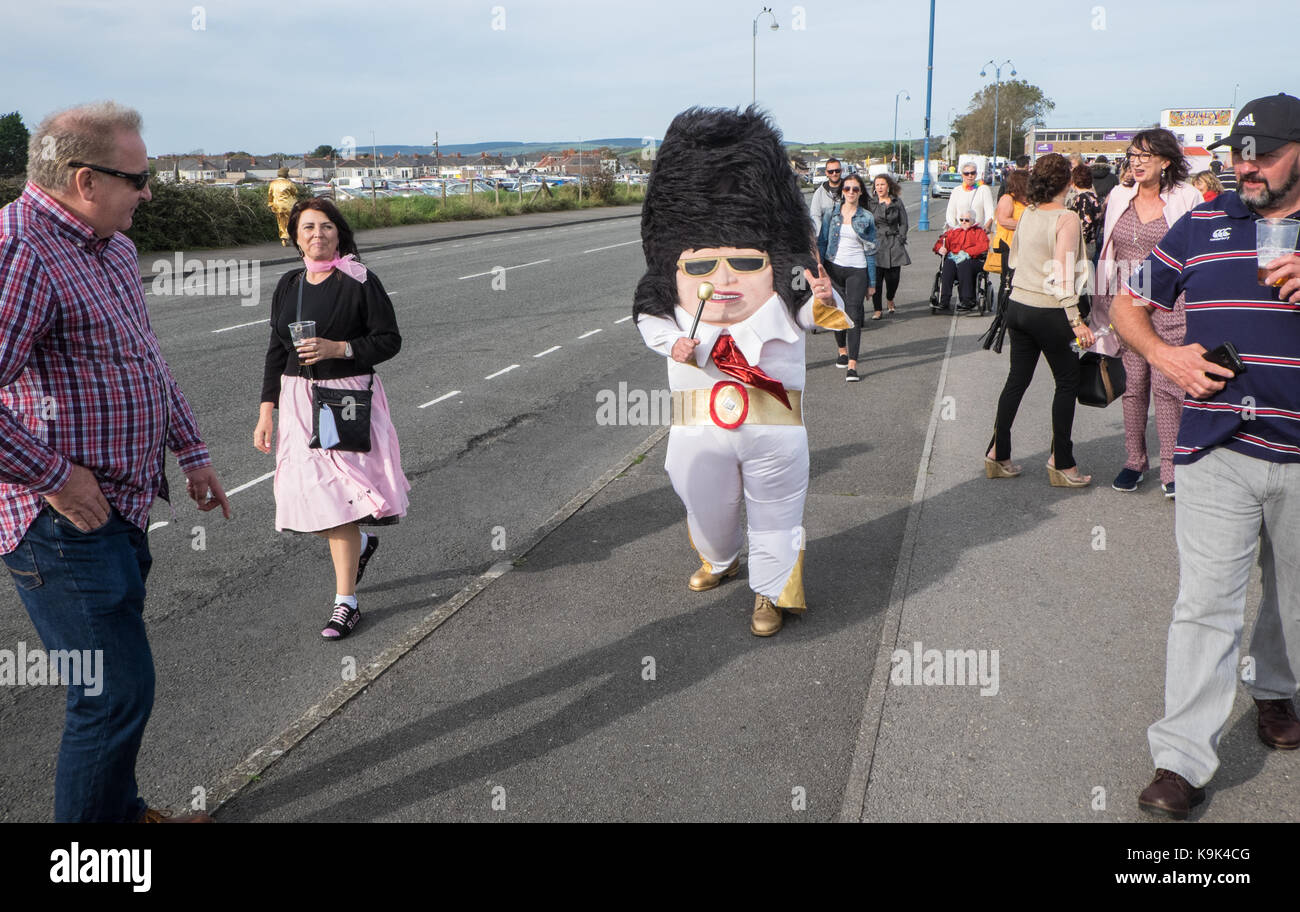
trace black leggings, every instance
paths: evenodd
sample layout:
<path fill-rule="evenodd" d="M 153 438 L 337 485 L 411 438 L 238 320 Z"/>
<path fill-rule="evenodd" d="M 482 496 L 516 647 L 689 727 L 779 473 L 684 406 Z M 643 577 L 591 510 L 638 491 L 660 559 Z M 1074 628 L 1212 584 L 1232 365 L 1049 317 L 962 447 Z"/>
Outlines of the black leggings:
<path fill-rule="evenodd" d="M 861 327 L 865 317 L 865 302 L 866 292 L 869 286 L 869 270 L 865 267 L 857 268 L 840 266 L 828 260 L 824 264 L 833 285 L 844 300 L 847 313 L 854 324 L 854 328 L 846 331 L 835 331 L 834 335 L 837 346 L 848 349 L 848 359 L 857 362 L 860 349 Z"/>
<path fill-rule="evenodd" d="M 882 293 L 884 299 L 891 301 L 895 298 L 901 277 L 901 266 L 887 267 L 881 267 L 877 265 L 877 282 L 876 289 L 872 297 L 874 309 L 877 313 L 882 312 Z"/>
<path fill-rule="evenodd" d="M 1062 309 L 1027 306 L 1011 299 L 1005 318 L 1011 343 L 1009 373 L 998 403 L 993 440 L 994 458 L 1000 461 L 1011 458 L 1011 428 L 1024 394 L 1031 382 L 1040 353 L 1046 357 L 1056 383 L 1051 412 L 1053 461 L 1056 469 L 1067 470 L 1076 465 L 1072 450 L 1072 429 L 1079 379 L 1079 358 L 1069 347 L 1075 336 Z"/>

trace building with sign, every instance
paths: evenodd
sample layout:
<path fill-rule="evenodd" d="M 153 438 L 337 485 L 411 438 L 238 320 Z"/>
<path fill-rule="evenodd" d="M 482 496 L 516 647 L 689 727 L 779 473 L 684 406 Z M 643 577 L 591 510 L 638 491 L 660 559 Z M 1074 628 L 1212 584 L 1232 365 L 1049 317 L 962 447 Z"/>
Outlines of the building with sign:
<path fill-rule="evenodd" d="M 1026 137 L 1024 153 L 1035 159 L 1041 155 L 1053 152 L 1067 156 L 1076 152 L 1088 160 L 1104 154 L 1112 160 L 1125 154 L 1130 140 L 1141 129 L 1132 127 L 1104 129 L 1094 128 L 1063 128 L 1033 127 Z"/>
<path fill-rule="evenodd" d="M 1195 146 L 1204 147 L 1227 136 L 1231 132 L 1234 110 L 1229 107 L 1216 107 L 1214 108 L 1188 108 L 1166 109 L 1161 112 L 1160 125 L 1174 133 L 1183 146 Z"/>

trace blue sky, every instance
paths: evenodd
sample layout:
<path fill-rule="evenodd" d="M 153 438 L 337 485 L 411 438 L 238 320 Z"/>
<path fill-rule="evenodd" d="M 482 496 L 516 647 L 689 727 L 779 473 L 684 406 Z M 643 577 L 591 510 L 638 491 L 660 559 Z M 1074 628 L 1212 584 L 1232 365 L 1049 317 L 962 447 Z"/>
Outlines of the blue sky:
<path fill-rule="evenodd" d="M 674 113 L 691 105 L 748 105 L 751 95 L 752 22 L 764 3 L 709 0 L 618 3 L 601 0 L 464 0 L 282 3 L 59 0 L 9 8 L 6 53 L 0 59 L 0 113 L 18 109 L 30 127 L 52 109 L 111 96 L 142 111 L 150 152 L 299 151 L 352 136 L 364 149 L 374 131 L 379 143 L 431 143 L 436 129 L 443 143 L 490 141 L 572 141 L 602 137 L 660 136 Z M 1020 77 L 1041 87 L 1056 103 L 1049 126 L 1148 126 L 1164 107 L 1230 105 L 1237 82 L 1239 102 L 1281 90 L 1300 95 L 1300 75 L 1275 52 L 1270 62 L 1244 38 L 1234 60 L 1214 60 L 1198 49 L 1230 44 L 1236 7 L 1251 25 L 1241 33 L 1268 37 L 1268 25 L 1294 22 L 1294 0 L 1265 0 L 1238 7 L 1208 0 L 1095 2 L 1045 0 L 1013 5 L 1020 14 L 988 16 L 989 4 L 939 0 L 935 39 L 933 133 L 945 132 L 951 112 L 964 113 L 972 94 L 992 79 L 978 76 L 985 61 L 1011 59 Z M 899 106 L 899 137 L 923 135 L 928 7 L 925 1 L 775 3 L 770 0 L 779 29 L 764 15 L 757 40 L 758 98 L 792 141 L 887 138 L 893 134 L 895 93 L 904 88 L 912 97 Z"/>

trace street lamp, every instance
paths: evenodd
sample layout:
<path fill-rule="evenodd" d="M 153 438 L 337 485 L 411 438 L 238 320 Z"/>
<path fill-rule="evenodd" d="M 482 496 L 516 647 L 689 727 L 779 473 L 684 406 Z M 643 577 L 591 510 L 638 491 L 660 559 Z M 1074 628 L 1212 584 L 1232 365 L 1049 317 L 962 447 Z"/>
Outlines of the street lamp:
<path fill-rule="evenodd" d="M 779 29 L 779 25 L 774 14 L 770 8 L 764 7 L 758 15 L 753 19 L 753 46 L 752 79 L 753 91 L 752 102 L 756 105 L 756 56 L 757 24 L 760 18 L 765 14 L 771 17 L 772 21 L 770 28 L 775 31 Z"/>
<path fill-rule="evenodd" d="M 1009 58 L 996 66 L 992 58 L 981 69 L 980 76 L 985 78 L 987 66 L 995 65 L 995 106 L 994 127 L 994 157 L 993 166 L 996 171 L 997 165 L 997 148 L 998 118 L 999 114 L 998 110 L 1000 83 L 1000 73 L 1002 66 L 1013 63 Z M 1010 73 L 1013 77 L 1017 75 L 1013 64 Z"/>
<path fill-rule="evenodd" d="M 896 95 L 894 130 L 893 146 L 894 156 L 894 162 L 897 166 L 899 152 L 897 138 L 898 112 L 899 95 L 906 96 L 906 100 L 910 101 L 910 94 L 905 90 L 900 90 Z"/>

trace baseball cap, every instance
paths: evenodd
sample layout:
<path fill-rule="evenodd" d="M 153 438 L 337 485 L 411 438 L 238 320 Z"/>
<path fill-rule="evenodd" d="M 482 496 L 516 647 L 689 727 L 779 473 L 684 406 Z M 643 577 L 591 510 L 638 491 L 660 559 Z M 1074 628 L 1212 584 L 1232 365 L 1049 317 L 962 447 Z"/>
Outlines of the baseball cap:
<path fill-rule="evenodd" d="M 1300 98 L 1282 93 L 1272 96 L 1266 96 L 1249 101 L 1238 113 L 1236 121 L 1229 136 L 1209 145 L 1208 150 L 1224 145 L 1240 151 L 1247 137 L 1252 137 L 1256 153 L 1267 154 L 1289 142 L 1300 142 Z"/>

